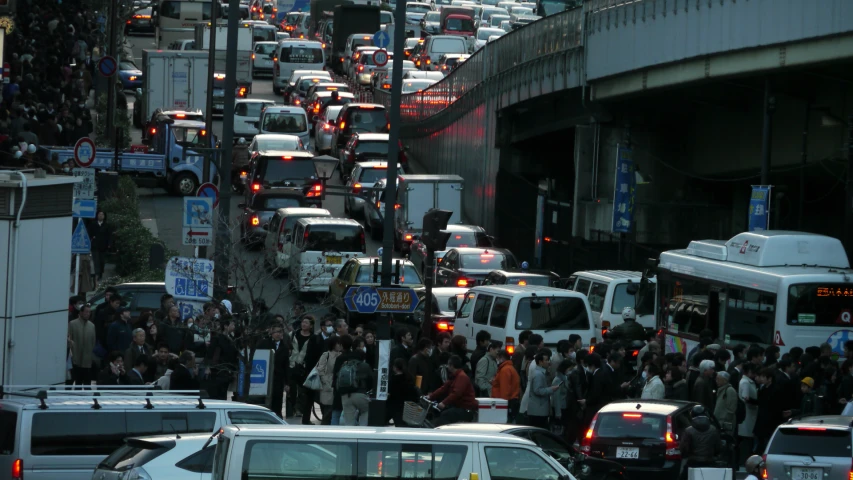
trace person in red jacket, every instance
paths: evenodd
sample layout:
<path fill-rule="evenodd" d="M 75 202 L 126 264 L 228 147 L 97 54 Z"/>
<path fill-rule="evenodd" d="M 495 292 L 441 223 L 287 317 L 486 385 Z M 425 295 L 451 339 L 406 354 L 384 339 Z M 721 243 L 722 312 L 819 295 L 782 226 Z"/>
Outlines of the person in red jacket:
<path fill-rule="evenodd" d="M 458 356 L 454 355 L 449 358 L 447 363 L 448 379 L 441 387 L 427 397 L 431 400 L 441 398 L 438 408 L 442 411 L 435 423 L 435 426 L 472 421 L 478 405 L 470 378 L 464 373 L 462 359 Z"/>

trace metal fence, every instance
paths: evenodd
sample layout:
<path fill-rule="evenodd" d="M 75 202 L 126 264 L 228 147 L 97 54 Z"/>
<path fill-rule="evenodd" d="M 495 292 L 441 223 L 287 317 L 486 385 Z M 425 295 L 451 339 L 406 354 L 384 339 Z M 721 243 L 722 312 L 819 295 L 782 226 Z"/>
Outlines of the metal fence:
<path fill-rule="evenodd" d="M 426 119 L 440 112 L 466 95 L 470 95 L 486 85 L 489 80 L 497 78 L 515 69 L 522 68 L 530 62 L 546 56 L 568 51 L 580 47 L 582 40 L 582 8 L 578 8 L 543 18 L 507 34 L 483 47 L 443 79 L 421 92 L 402 95 L 401 104 L 401 118 L 404 123 L 412 123 Z M 374 94 L 375 102 L 390 107 L 390 92 L 378 89 Z"/>

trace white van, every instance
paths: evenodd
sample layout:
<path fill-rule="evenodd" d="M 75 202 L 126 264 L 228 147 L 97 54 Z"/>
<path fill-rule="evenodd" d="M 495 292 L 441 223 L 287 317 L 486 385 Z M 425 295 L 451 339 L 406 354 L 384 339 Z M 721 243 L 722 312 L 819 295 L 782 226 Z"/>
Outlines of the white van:
<path fill-rule="evenodd" d="M 274 93 L 278 95 L 281 89 L 287 87 L 287 82 L 295 70 L 324 70 L 325 62 L 325 55 L 322 43 L 317 41 L 296 40 L 291 39 L 279 42 L 274 57 L 273 86 Z"/>
<path fill-rule="evenodd" d="M 580 271 L 571 275 L 564 286 L 566 289 L 587 295 L 590 307 L 599 326 L 603 329 L 613 328 L 623 322 L 621 314 L 624 307 L 631 307 L 637 309 L 637 322 L 646 328 L 655 329 L 654 306 L 654 294 L 648 295 L 641 302 L 647 303 L 646 308 L 638 308 L 637 300 L 634 294 L 634 287 L 638 288 L 642 279 L 642 273 L 638 271 L 598 270 L 594 271 Z M 649 279 L 654 284 L 655 278 Z"/>
<path fill-rule="evenodd" d="M 218 437 L 212 475 L 212 480 L 234 480 L 264 478 L 314 478 L 339 479 L 380 477 L 386 479 L 420 478 L 442 480 L 473 479 L 485 480 L 516 479 L 566 480 L 574 478 L 558 462 L 547 455 L 530 440 L 506 434 L 445 431 L 425 429 L 319 426 L 276 428 L 261 426 L 226 426 Z"/>
<path fill-rule="evenodd" d="M 477 286 L 470 290 L 458 310 L 455 321 L 454 334 L 466 337 L 470 346 L 476 345 L 476 334 L 482 330 L 489 332 L 492 339 L 504 342 L 505 348 L 512 354 L 520 332 L 527 330 L 542 335 L 546 345 L 553 348 L 559 340 L 567 340 L 570 334 L 579 334 L 585 346 L 595 343 L 597 330 L 586 296 L 576 292 L 551 287 L 508 285 L 495 285 L 491 286 Z"/>
<path fill-rule="evenodd" d="M 297 221 L 291 238 L 284 238 L 293 242 L 293 252 L 289 274 L 291 283 L 298 294 L 328 292 L 329 285 L 349 258 L 366 255 L 365 233 L 361 224 L 354 220 L 341 218 L 303 218 Z"/>
<path fill-rule="evenodd" d="M 291 233 L 297 221 L 302 218 L 315 217 L 330 217 L 331 213 L 327 209 L 298 207 L 281 208 L 276 211 L 267 227 L 268 233 L 265 239 L 264 253 L 265 263 L 276 271 L 287 273 L 290 267 L 293 246 Z"/>
<path fill-rule="evenodd" d="M 303 108 L 294 106 L 273 106 L 264 107 L 260 114 L 260 119 L 257 124 L 258 133 L 263 134 L 285 134 L 298 136 L 302 142 L 304 146 L 310 150 L 310 124 L 308 121 L 307 114 Z"/>
<path fill-rule="evenodd" d="M 0 471 L 4 472 L 0 478 L 23 478 L 27 480 L 90 480 L 97 465 L 124 444 L 124 438 L 151 435 L 199 433 L 211 434 L 224 425 L 239 423 L 283 425 L 283 421 L 264 407 L 236 402 L 202 399 L 198 394 L 190 395 L 142 387 L 118 387 L 90 386 L 94 391 L 70 391 L 74 387 L 60 385 L 32 386 L 13 386 L 5 385 L 0 400 Z M 16 476 L 6 477 L 11 472 L 21 472 Z"/>

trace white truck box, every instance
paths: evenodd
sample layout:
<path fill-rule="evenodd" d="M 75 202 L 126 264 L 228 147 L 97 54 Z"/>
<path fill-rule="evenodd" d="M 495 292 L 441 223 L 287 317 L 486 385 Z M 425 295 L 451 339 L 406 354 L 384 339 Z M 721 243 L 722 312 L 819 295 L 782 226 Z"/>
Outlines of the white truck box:
<path fill-rule="evenodd" d="M 395 217 L 395 238 L 402 251 L 406 252 L 412 241 L 412 236 L 423 229 L 423 216 L 430 208 L 436 208 L 453 212 L 448 224 L 462 224 L 462 193 L 464 181 L 462 177 L 455 175 L 410 175 L 406 174 L 399 177 L 398 194 L 397 202 L 401 206 Z"/>
<path fill-rule="evenodd" d="M 208 68 L 208 57 L 205 52 L 197 51 L 143 50 L 142 57 L 143 83 L 141 105 L 134 105 L 134 108 L 142 108 L 141 117 L 143 124 L 148 121 L 156 108 L 176 110 L 206 110 L 206 100 Z"/>
<path fill-rule="evenodd" d="M 237 62 L 236 79 L 238 86 L 248 86 L 251 93 L 253 61 L 252 63 L 253 45 L 252 28 L 247 24 L 240 23 L 237 33 Z M 221 24 L 216 26 L 215 65 L 214 69 L 216 73 L 226 73 L 226 54 L 228 34 L 227 26 Z M 195 44 L 197 49 L 209 52 L 211 24 L 200 23 L 195 25 Z"/>

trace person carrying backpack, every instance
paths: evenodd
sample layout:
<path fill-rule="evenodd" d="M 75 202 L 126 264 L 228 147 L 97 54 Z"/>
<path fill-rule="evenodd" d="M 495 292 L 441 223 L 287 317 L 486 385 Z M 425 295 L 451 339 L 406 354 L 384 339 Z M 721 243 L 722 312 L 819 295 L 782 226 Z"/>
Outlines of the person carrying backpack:
<path fill-rule="evenodd" d="M 336 383 L 335 388 L 341 397 L 343 412 L 340 424 L 346 426 L 368 426 L 369 392 L 373 384 L 373 372 L 365 360 L 363 351 L 352 351 L 350 355 L 339 357 L 336 363 L 336 368 L 339 363 L 340 367 L 335 377 Z"/>

